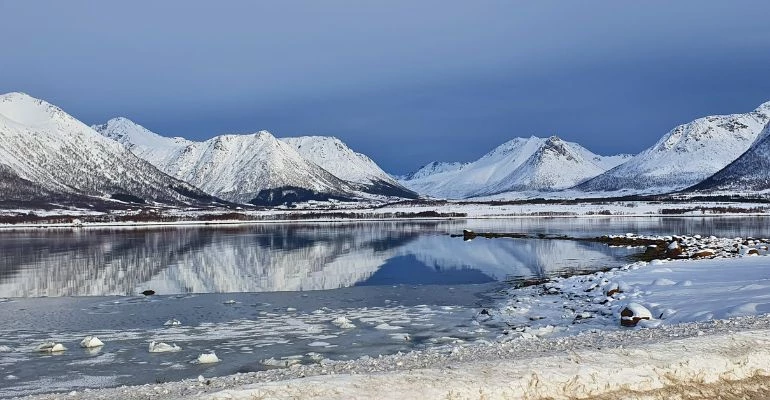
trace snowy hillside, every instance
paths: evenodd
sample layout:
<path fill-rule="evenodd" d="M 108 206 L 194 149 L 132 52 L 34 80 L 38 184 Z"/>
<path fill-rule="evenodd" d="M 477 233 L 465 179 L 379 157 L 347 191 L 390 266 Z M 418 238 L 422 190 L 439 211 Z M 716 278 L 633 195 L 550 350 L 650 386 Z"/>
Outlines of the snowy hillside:
<path fill-rule="evenodd" d="M 477 192 L 476 195 L 486 195 L 514 191 L 551 191 L 567 188 L 600 174 L 606 171 L 606 167 L 614 162 L 620 162 L 624 158 L 617 156 L 606 160 L 573 143 L 568 143 L 554 136 L 546 139 L 538 149 L 525 161 L 500 181 Z"/>
<path fill-rule="evenodd" d="M 344 143 L 335 137 L 315 136 L 304 136 L 302 137 L 282 138 L 280 139 L 293 147 L 306 159 L 316 164 L 341 179 L 351 184 L 358 190 L 372 194 L 408 198 L 418 198 L 417 194 L 405 188 L 384 171 L 373 161 L 365 155 L 355 152 Z"/>
<path fill-rule="evenodd" d="M 466 164 L 458 164 L 434 163 L 420 169 L 402 182 L 407 188 L 436 197 L 455 198 L 463 198 L 510 191 L 543 191 L 556 190 L 572 186 L 596 175 L 624 161 L 626 156 L 605 157 L 596 155 L 575 143 L 566 142 L 556 137 L 545 139 L 534 137 L 527 138 L 516 138 L 499 146 L 476 161 Z"/>
<path fill-rule="evenodd" d="M 750 113 L 706 117 L 678 126 L 664 136 L 653 146 L 623 164 L 576 187 L 579 190 L 593 192 L 627 190 L 651 193 L 661 193 L 681 189 L 695 184 L 707 178 L 732 162 L 747 150 L 755 141 L 763 128 L 770 119 L 770 102 L 766 102 Z"/>
<path fill-rule="evenodd" d="M 401 180 L 417 180 L 435 174 L 447 172 L 457 171 L 465 167 L 471 163 L 464 162 L 439 162 L 435 161 L 427 164 L 415 171 L 402 177 Z"/>
<path fill-rule="evenodd" d="M 770 123 L 768 123 L 755 143 L 742 155 L 724 168 L 702 182 L 689 189 L 688 191 L 727 192 L 753 192 L 770 190 Z"/>
<path fill-rule="evenodd" d="M 143 160 L 138 158 L 118 144 L 101 136 L 92 129 L 57 107 L 22 93 L 8 93 L 0 97 L 0 174 L 3 178 L 1 201 L 66 201 L 90 196 L 134 202 L 146 201 L 177 204 L 209 202 L 213 199 L 195 187 L 170 177 Z"/>
<path fill-rule="evenodd" d="M 291 146 L 277 139 L 267 131 L 244 135 L 221 135 L 202 142 L 195 142 L 180 138 L 169 138 L 158 135 L 125 118 L 116 118 L 94 128 L 103 135 L 123 144 L 138 156 L 148 161 L 170 175 L 194 185 L 217 196 L 230 201 L 263 205 L 275 205 L 290 201 L 345 199 L 353 197 L 353 187 L 317 165 L 305 159 Z"/>

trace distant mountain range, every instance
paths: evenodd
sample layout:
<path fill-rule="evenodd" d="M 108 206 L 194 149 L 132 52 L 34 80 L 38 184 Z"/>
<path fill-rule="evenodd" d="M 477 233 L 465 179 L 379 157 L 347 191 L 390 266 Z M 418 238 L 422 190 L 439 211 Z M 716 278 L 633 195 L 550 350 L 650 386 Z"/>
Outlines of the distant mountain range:
<path fill-rule="evenodd" d="M 735 160 L 750 148 L 770 119 L 770 102 L 766 102 L 750 113 L 705 117 L 676 127 L 661 138 L 657 143 L 621 165 L 577 186 L 576 190 L 596 192 L 628 191 L 652 193 L 664 193 L 684 189 L 708 178 Z"/>
<path fill-rule="evenodd" d="M 311 201 L 357 201 L 380 202 L 429 196 L 438 198 L 589 197 L 655 193 L 770 193 L 770 101 L 745 114 L 705 117 L 674 128 L 651 147 L 636 155 L 602 156 L 554 136 L 547 138 L 514 138 L 472 162 L 432 162 L 410 174 L 395 178 L 384 172 L 372 159 L 349 148 L 336 137 L 310 136 L 278 139 L 268 132 L 222 135 L 200 142 L 158 135 L 127 119 L 114 118 L 101 125 L 88 126 L 55 106 L 22 93 L 0 95 L 0 206 L 9 207 L 39 204 L 75 205 L 85 207 L 143 204 L 202 207 L 241 204 L 268 206 Z"/>
<path fill-rule="evenodd" d="M 119 202 L 140 203 L 149 202 L 176 205 L 196 205 L 217 204 L 219 200 L 189 184 L 169 176 L 145 161 L 135 156 L 120 144 L 103 137 L 88 126 L 53 105 L 21 93 L 8 93 L 0 97 L 0 188 L 4 189 L 0 195 L 0 202 L 8 204 L 21 202 L 30 203 L 88 203 Z"/>
<path fill-rule="evenodd" d="M 496 148 L 478 160 L 468 163 L 450 163 L 432 162 L 412 173 L 400 178 L 401 183 L 412 190 L 435 197 L 459 199 L 493 195 L 497 198 L 546 196 L 565 197 L 602 197 L 638 194 L 657 194 L 681 191 L 713 192 L 734 190 L 748 192 L 768 189 L 766 181 L 770 171 L 765 165 L 770 154 L 766 149 L 770 142 L 761 133 L 770 121 L 770 102 L 766 102 L 750 113 L 705 117 L 676 127 L 661 138 L 656 144 L 637 155 L 599 156 L 574 143 L 567 142 L 555 137 L 544 139 L 535 137 L 514 139 Z"/>
<path fill-rule="evenodd" d="M 221 135 L 202 142 L 195 142 L 180 138 L 163 137 L 125 118 L 114 118 L 104 124 L 93 126 L 97 132 L 126 146 L 131 152 L 149 162 L 164 172 L 229 201 L 259 205 L 279 205 L 287 202 L 366 199 L 390 196 L 416 198 L 416 194 L 401 186 L 367 157 L 353 151 L 336 138 L 313 136 L 279 140 L 266 131 L 243 135 Z"/>
<path fill-rule="evenodd" d="M 606 156 L 599 156 L 575 143 L 567 142 L 557 137 L 541 138 L 535 136 L 528 138 L 516 138 L 497 147 L 476 161 L 469 163 L 431 163 L 411 174 L 401 181 L 403 185 L 417 192 L 440 198 L 466 198 L 508 192 L 547 192 L 568 188 L 596 176 L 629 159 L 630 155 Z"/>

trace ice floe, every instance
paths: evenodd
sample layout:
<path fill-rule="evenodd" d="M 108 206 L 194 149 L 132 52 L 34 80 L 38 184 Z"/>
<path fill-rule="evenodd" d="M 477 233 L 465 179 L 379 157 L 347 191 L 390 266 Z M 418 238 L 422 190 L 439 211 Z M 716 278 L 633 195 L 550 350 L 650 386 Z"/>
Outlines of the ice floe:
<path fill-rule="evenodd" d="M 332 324 L 342 329 L 352 329 L 356 327 L 352 322 L 352 321 L 344 316 L 339 316 L 331 321 Z"/>
<path fill-rule="evenodd" d="M 50 342 L 44 342 L 36 347 L 37 352 L 44 352 L 53 353 L 62 352 L 68 349 L 60 343 Z"/>
<path fill-rule="evenodd" d="M 176 345 L 175 343 L 170 345 L 164 342 L 151 341 L 148 347 L 148 351 L 151 353 L 177 352 L 182 350 L 180 346 Z"/>
<path fill-rule="evenodd" d="M 98 337 L 94 336 L 86 336 L 80 343 L 80 347 L 87 348 L 94 348 L 104 346 L 104 344 Z"/>
<path fill-rule="evenodd" d="M 199 355 L 196 360 L 198 364 L 206 364 L 217 363 L 221 361 L 214 352 L 210 352 L 212 353 L 204 353 Z"/>

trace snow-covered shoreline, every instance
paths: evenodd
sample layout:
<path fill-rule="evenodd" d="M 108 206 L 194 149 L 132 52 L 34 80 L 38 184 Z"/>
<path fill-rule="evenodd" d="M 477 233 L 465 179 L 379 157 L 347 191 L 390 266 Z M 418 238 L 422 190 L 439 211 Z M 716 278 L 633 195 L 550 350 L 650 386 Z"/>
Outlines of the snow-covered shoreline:
<path fill-rule="evenodd" d="M 656 329 L 585 332 L 565 338 L 539 339 L 533 338 L 466 346 L 449 346 L 421 351 L 348 361 L 333 361 L 310 365 L 295 365 L 289 368 L 219 377 L 202 377 L 175 382 L 31 396 L 24 398 L 31 400 L 65 399 L 235 399 L 371 398 L 394 399 L 421 398 L 487 398 L 568 399 L 607 396 L 614 398 L 667 399 L 674 393 L 690 392 L 691 398 L 714 398 L 726 387 L 732 395 L 743 389 L 767 394 L 770 388 L 770 316 L 763 315 L 666 326 Z"/>
<path fill-rule="evenodd" d="M 733 254 L 734 243 L 756 243 L 751 239 L 677 238 L 698 247 L 719 244 L 724 246 L 709 259 L 638 262 L 613 270 L 555 280 L 545 284 L 508 290 L 495 308 L 478 314 L 474 323 L 484 330 L 504 327 L 497 341 L 447 344 L 414 352 L 348 361 L 323 360 L 320 364 L 296 365 L 282 369 L 151 385 L 93 390 L 66 394 L 67 398 L 175 399 L 181 398 L 223 399 L 282 398 L 529 398 L 581 398 L 601 396 L 616 398 L 667 398 L 687 392 L 705 398 L 717 397 L 723 391 L 770 394 L 770 262 L 766 256 L 751 255 L 739 246 Z M 632 301 L 650 310 L 650 320 L 643 320 L 634 328 L 620 327 L 621 310 Z M 35 399 L 65 398 L 62 393 L 29 397 Z"/>
<path fill-rule="evenodd" d="M 225 226 L 298 223 L 384 222 L 405 221 L 486 220 L 556 218 L 690 218 L 767 217 L 770 206 L 764 203 L 699 202 L 694 203 L 631 202 L 558 204 L 504 204 L 498 205 L 463 203 L 448 203 L 440 205 L 390 205 L 378 208 L 304 209 L 288 210 L 237 211 L 244 219 L 198 219 L 204 216 L 210 217 L 228 214 L 230 210 L 211 211 L 167 210 L 155 220 L 147 220 L 147 215 L 140 215 L 141 210 L 114 212 L 115 216 L 120 216 L 125 221 L 87 222 L 88 217 L 109 215 L 82 210 L 78 211 L 54 210 L 50 211 L 34 210 L 0 210 L 0 215 L 19 215 L 31 211 L 40 217 L 68 219 L 70 221 L 57 223 L 41 222 L 0 223 L 0 230 L 52 228 L 172 227 L 177 226 Z M 436 216 L 421 216 L 420 213 L 436 213 Z M 161 216 L 177 219 L 163 221 Z M 129 220 L 135 214 L 138 221 Z"/>

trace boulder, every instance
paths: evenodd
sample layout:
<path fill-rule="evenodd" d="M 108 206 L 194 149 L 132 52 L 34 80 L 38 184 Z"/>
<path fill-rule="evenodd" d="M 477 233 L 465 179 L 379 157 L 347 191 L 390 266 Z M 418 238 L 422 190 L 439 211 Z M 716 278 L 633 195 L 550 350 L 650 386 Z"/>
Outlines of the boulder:
<path fill-rule="evenodd" d="M 620 286 L 617 282 L 613 282 L 611 283 L 605 287 L 605 296 L 610 297 L 618 293 L 622 293 Z"/>
<path fill-rule="evenodd" d="M 629 303 L 622 309 L 620 314 L 621 316 L 620 320 L 621 326 L 628 327 L 634 327 L 638 324 L 640 320 L 651 320 L 652 316 L 651 312 L 645 307 L 637 303 Z"/>
<path fill-rule="evenodd" d="M 692 254 L 691 258 L 702 258 L 711 257 L 715 256 L 716 252 L 712 249 L 710 249 L 706 248 L 696 252 Z"/>
<path fill-rule="evenodd" d="M 680 256 L 683 252 L 682 248 L 677 241 L 672 241 L 667 247 L 666 252 L 666 256 L 669 258 L 676 258 Z"/>

